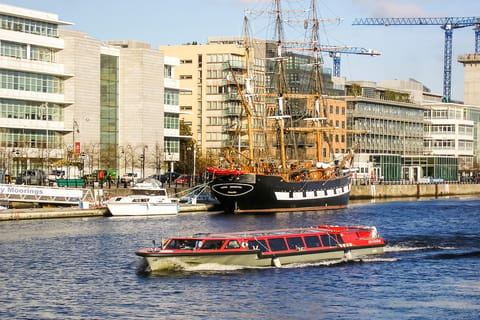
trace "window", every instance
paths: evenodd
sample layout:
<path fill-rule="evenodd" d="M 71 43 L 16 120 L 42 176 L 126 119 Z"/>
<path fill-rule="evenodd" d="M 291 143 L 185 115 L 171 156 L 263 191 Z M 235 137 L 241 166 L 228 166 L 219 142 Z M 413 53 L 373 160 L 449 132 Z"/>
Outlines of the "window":
<path fill-rule="evenodd" d="M 225 241 L 223 240 L 205 240 L 201 248 L 203 250 L 216 250 L 220 249 Z"/>
<path fill-rule="evenodd" d="M 226 246 L 225 249 L 236 249 L 240 248 L 240 246 L 237 240 L 230 240 Z"/>
<path fill-rule="evenodd" d="M 268 242 L 272 251 L 282 251 L 287 250 L 287 247 L 284 238 L 274 238 L 276 239 L 272 239 L 268 240 Z"/>
<path fill-rule="evenodd" d="M 320 247 L 321 245 L 320 240 L 318 236 L 306 236 L 304 237 L 305 241 L 307 247 L 310 248 Z"/>
<path fill-rule="evenodd" d="M 336 240 L 333 236 L 328 234 L 325 234 L 320 236 L 323 244 L 325 246 L 336 246 L 337 244 Z"/>
<path fill-rule="evenodd" d="M 173 66 L 171 65 L 164 65 L 164 77 L 169 79 L 173 79 Z"/>
<path fill-rule="evenodd" d="M 178 105 L 179 103 L 179 90 L 165 89 L 164 96 L 164 103 L 168 105 Z"/>
<path fill-rule="evenodd" d="M 259 250 L 262 252 L 264 252 L 269 251 L 267 247 L 266 242 L 265 240 L 251 240 L 249 241 L 248 242 L 248 248 L 252 250 Z"/>
<path fill-rule="evenodd" d="M 173 240 L 168 244 L 167 249 L 189 249 L 191 250 L 195 248 L 196 246 L 196 240 L 190 239 L 177 239 Z"/>
<path fill-rule="evenodd" d="M 287 238 L 287 242 L 289 249 L 294 249 L 303 248 L 304 246 L 304 244 L 301 237 L 290 237 L 292 238 Z"/>

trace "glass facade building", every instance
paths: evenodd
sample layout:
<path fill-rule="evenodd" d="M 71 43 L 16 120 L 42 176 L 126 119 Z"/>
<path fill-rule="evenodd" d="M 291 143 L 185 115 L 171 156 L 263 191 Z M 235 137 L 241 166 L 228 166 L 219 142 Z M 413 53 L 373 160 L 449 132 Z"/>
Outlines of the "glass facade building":
<path fill-rule="evenodd" d="M 117 162 L 118 128 L 118 80 L 119 74 L 118 56 L 101 55 L 100 70 L 101 84 L 100 95 L 100 161 L 105 168 L 118 168 L 119 166 Z"/>

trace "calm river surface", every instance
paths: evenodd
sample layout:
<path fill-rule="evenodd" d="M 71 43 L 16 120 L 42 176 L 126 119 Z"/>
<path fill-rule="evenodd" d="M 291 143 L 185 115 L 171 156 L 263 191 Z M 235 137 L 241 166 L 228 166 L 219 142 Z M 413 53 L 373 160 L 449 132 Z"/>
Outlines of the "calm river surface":
<path fill-rule="evenodd" d="M 434 200 L 352 204 L 347 210 L 257 215 L 184 214 L 172 217 L 138 218 L 86 218 L 0 222 L 0 319 L 7 319 L 480 319 L 480 199 L 442 199 Z M 358 262 L 305 265 L 283 268 L 194 270 L 158 275 L 146 275 L 138 272 L 141 259 L 133 253 L 139 248 L 151 246 L 151 240 L 174 235 L 188 235 L 199 232 L 234 231 L 308 226 L 317 224 L 374 225 L 388 242 L 385 254 Z"/>

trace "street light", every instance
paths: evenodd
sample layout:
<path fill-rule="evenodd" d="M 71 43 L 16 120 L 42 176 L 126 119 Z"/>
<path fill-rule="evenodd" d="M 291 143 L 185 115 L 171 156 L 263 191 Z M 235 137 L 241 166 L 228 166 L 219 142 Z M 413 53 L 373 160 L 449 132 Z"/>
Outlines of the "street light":
<path fill-rule="evenodd" d="M 76 120 L 73 121 L 72 130 L 72 142 L 73 140 L 72 147 L 73 153 L 76 154 L 75 138 L 75 133 L 79 133 L 79 126 Z"/>
<path fill-rule="evenodd" d="M 142 151 L 142 155 L 140 156 L 142 163 L 142 178 L 145 178 L 145 150 L 148 149 L 148 146 L 144 145 Z"/>
<path fill-rule="evenodd" d="M 45 104 L 41 105 L 40 108 L 43 109 L 43 117 L 45 121 L 46 119 L 46 143 L 45 147 L 46 153 L 46 167 L 47 175 L 49 172 L 49 127 L 49 121 L 48 102 L 45 102 Z"/>
<path fill-rule="evenodd" d="M 196 143 L 194 139 L 193 148 L 193 174 L 192 172 L 193 183 L 195 186 L 196 180 Z M 187 150 L 191 151 L 191 147 L 187 147 L 189 148 Z"/>
<path fill-rule="evenodd" d="M 17 149 L 12 151 L 16 157 L 16 179 L 15 183 L 18 183 L 16 182 L 20 180 L 18 178 L 19 174 L 19 161 L 20 151 Z"/>

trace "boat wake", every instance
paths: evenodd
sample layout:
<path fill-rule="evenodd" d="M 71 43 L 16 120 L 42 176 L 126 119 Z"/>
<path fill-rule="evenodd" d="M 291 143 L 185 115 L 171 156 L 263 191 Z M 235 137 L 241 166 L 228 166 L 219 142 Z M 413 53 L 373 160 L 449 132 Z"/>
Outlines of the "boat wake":
<path fill-rule="evenodd" d="M 449 253 L 442 253 L 429 257 L 429 259 L 438 260 L 458 259 L 463 258 L 480 258 L 480 251 L 476 250 L 478 251 L 464 251 Z"/>
<path fill-rule="evenodd" d="M 394 245 L 386 246 L 384 249 L 385 254 L 389 256 L 405 253 L 406 254 L 415 254 L 412 256 L 405 256 L 393 257 L 393 259 L 399 260 L 412 260 L 410 259 L 419 260 L 425 259 L 430 260 L 446 260 L 451 259 L 474 258 L 480 258 L 480 250 L 477 248 L 466 248 L 447 246 L 424 246 L 414 247 L 406 245 L 406 246 L 400 244 L 398 245 Z M 420 256 L 417 254 L 421 254 Z"/>

